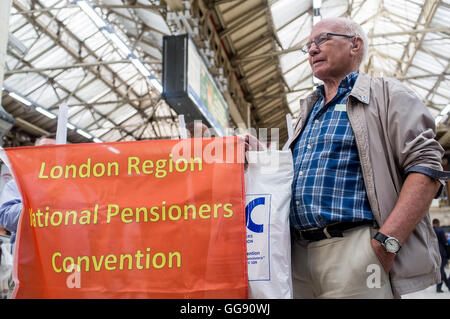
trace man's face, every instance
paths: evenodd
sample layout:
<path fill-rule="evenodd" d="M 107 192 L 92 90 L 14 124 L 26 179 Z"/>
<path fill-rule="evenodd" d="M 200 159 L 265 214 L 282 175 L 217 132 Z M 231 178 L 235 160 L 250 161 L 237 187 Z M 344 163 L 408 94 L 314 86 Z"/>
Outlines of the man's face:
<path fill-rule="evenodd" d="M 324 36 L 328 33 L 348 34 L 348 33 L 343 26 L 336 22 L 324 21 L 314 25 L 308 41 L 312 43 L 308 53 L 308 57 L 314 76 L 324 81 L 328 79 L 340 79 L 344 76 L 352 71 L 354 61 L 354 57 L 351 53 L 352 43 L 353 38 L 349 38 L 337 36 L 329 36 L 327 41 L 324 41 L 318 48 L 314 42 L 314 40 Z"/>

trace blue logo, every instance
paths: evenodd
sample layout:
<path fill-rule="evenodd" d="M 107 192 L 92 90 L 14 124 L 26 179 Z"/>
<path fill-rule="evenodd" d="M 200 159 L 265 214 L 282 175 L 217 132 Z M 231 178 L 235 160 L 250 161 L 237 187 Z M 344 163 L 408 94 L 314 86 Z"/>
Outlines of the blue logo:
<path fill-rule="evenodd" d="M 263 231 L 264 225 L 254 223 L 251 216 L 252 212 L 256 206 L 263 205 L 265 205 L 265 198 L 263 197 L 259 197 L 255 199 L 248 203 L 245 210 L 246 216 L 246 220 L 247 228 L 252 231 L 256 233 L 262 233 Z"/>

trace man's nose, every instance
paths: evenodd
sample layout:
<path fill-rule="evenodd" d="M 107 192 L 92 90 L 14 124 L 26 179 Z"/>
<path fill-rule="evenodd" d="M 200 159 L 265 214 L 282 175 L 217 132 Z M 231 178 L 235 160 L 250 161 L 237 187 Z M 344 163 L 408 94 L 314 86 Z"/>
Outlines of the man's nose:
<path fill-rule="evenodd" d="M 316 45 L 315 42 L 312 42 L 308 52 L 311 56 L 316 54 L 320 51 L 319 46 Z"/>

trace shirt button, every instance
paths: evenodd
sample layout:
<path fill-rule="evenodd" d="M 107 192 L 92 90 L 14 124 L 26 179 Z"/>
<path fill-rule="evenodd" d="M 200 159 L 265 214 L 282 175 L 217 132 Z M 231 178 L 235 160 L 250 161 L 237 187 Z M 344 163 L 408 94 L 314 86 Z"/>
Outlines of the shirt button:
<path fill-rule="evenodd" d="M 296 202 L 297 207 L 300 203 L 299 201 L 296 201 Z"/>
<path fill-rule="evenodd" d="M 300 171 L 299 174 L 301 177 L 303 175 L 303 171 Z"/>
<path fill-rule="evenodd" d="M 307 149 L 311 149 L 311 145 L 309 143 L 307 146 Z"/>
<path fill-rule="evenodd" d="M 315 122 L 316 124 L 319 123 L 319 120 L 316 119 Z"/>

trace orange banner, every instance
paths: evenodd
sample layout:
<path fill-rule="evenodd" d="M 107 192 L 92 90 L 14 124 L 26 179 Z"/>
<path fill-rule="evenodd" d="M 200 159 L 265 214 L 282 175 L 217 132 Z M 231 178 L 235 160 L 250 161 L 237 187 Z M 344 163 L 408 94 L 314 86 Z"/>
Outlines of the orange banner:
<path fill-rule="evenodd" d="M 16 289 L 12 297 L 21 298 L 248 298 L 248 288 L 245 230 L 243 164 L 239 157 L 244 151 L 234 136 L 225 138 L 125 142 L 94 144 L 56 145 L 5 149 L 11 163 L 14 176 L 23 197 L 23 210 L 19 223 L 15 254 L 15 270 Z"/>

